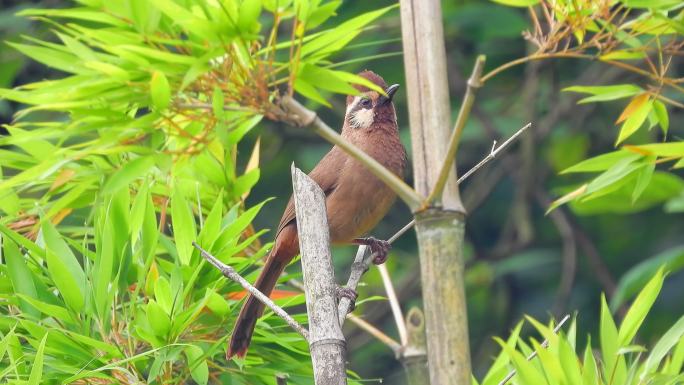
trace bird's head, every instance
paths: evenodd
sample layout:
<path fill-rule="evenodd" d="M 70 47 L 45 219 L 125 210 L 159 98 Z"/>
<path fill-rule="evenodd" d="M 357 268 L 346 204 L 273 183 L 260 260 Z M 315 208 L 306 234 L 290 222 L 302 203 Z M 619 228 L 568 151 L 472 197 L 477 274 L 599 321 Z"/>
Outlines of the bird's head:
<path fill-rule="evenodd" d="M 361 85 L 355 85 L 355 87 L 360 93 L 357 95 L 347 97 L 347 106 L 345 119 L 348 126 L 357 129 L 364 128 L 368 128 L 376 124 L 387 123 L 396 125 L 396 116 L 392 101 L 394 95 L 400 86 L 395 84 L 388 87 L 383 78 L 371 71 L 366 70 L 358 74 L 377 85 L 385 91 L 385 95 Z"/>

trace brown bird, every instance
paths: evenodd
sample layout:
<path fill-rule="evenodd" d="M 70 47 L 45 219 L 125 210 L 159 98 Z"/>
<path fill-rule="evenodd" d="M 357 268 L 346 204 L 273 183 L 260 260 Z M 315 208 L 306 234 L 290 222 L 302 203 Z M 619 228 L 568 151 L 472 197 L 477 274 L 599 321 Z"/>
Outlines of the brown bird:
<path fill-rule="evenodd" d="M 378 254 L 373 263 L 380 264 L 386 260 L 389 243 L 372 238 L 356 238 L 368 233 L 385 216 L 395 199 L 395 193 L 360 163 L 349 156 L 335 145 L 321 160 L 309 175 L 322 189 L 326 196 L 327 217 L 332 242 L 338 244 L 368 244 Z M 385 90 L 386 96 L 362 86 L 355 86 L 361 94 L 347 97 L 347 107 L 341 135 L 345 139 L 360 148 L 398 176 L 403 177 L 406 161 L 406 153 L 399 137 L 396 115 L 392 99 L 399 86 L 395 84 L 389 87 L 381 77 L 371 71 L 364 71 L 359 74 Z M 299 252 L 299 246 L 294 204 L 291 196 L 278 226 L 274 245 L 268 256 L 264 267 L 254 286 L 269 296 L 284 269 Z M 234 327 L 227 353 L 227 358 L 234 356 L 244 357 L 250 343 L 257 319 L 261 316 L 265 305 L 250 295 L 242 308 Z"/>

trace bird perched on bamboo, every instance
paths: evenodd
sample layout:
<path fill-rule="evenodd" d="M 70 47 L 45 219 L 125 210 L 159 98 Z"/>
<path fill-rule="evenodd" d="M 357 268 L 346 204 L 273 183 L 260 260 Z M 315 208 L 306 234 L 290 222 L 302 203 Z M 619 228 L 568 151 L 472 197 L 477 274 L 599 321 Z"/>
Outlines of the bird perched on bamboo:
<path fill-rule="evenodd" d="M 366 244 L 377 254 L 373 262 L 380 265 L 386 260 L 389 244 L 371 237 L 359 238 L 372 230 L 388 211 L 395 199 L 395 193 L 358 161 L 349 156 L 340 147 L 334 146 L 308 175 L 322 188 L 326 196 L 327 217 L 332 242 L 338 244 L 349 243 Z M 388 87 L 382 77 L 371 71 L 363 71 L 359 75 L 385 90 L 385 95 L 364 86 L 355 86 L 360 94 L 347 97 L 345 118 L 341 134 L 344 139 L 354 144 L 398 176 L 403 177 L 406 161 L 406 153 L 399 137 L 396 115 L 392 99 L 399 86 L 396 84 Z M 284 269 L 299 252 L 299 246 L 294 204 L 291 196 L 278 226 L 274 245 L 254 286 L 266 295 L 270 295 Z M 227 353 L 228 358 L 235 356 L 244 357 L 250 343 L 257 319 L 261 316 L 265 305 L 250 295 L 242 308 L 234 327 Z"/>

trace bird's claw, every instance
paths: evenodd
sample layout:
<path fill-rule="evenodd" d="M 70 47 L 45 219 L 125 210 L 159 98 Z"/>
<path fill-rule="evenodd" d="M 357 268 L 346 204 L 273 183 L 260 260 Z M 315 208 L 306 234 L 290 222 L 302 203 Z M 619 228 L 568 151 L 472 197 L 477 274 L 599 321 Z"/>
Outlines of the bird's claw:
<path fill-rule="evenodd" d="M 343 286 L 338 286 L 337 289 L 337 293 L 336 291 L 338 301 L 338 303 L 341 298 L 346 298 L 350 300 L 350 303 L 349 312 L 353 311 L 355 308 L 355 304 L 356 300 L 358 297 L 358 293 L 353 289 Z"/>
<path fill-rule="evenodd" d="M 366 238 L 359 238 L 355 239 L 356 243 L 368 246 L 373 254 L 376 254 L 372 262 L 377 265 L 383 264 L 387 260 L 389 251 L 391 249 L 391 245 L 388 241 L 379 239 L 372 237 L 368 237 Z"/>

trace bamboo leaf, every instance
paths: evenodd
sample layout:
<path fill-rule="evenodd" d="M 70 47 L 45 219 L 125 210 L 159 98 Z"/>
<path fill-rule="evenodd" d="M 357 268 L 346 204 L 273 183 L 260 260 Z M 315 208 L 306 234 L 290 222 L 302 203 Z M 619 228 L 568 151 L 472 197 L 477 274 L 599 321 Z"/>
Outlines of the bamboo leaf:
<path fill-rule="evenodd" d="M 37 298 L 37 293 L 32 274 L 27 265 L 26 260 L 15 243 L 6 238 L 2 240 L 4 254 L 3 255 L 7 268 L 7 272 L 15 292 L 17 294 L 32 298 Z M 35 307 L 31 306 L 27 300 L 20 299 L 20 306 L 24 312 L 37 317 L 39 314 Z"/>
<path fill-rule="evenodd" d="M 491 0 L 497 3 L 509 6 L 516 7 L 528 7 L 536 5 L 541 0 Z"/>
<path fill-rule="evenodd" d="M 163 110 L 167 108 L 170 104 L 171 100 L 171 93 L 169 83 L 163 72 L 155 71 L 152 75 L 150 82 L 150 95 L 152 103 L 157 110 Z"/>
<path fill-rule="evenodd" d="M 659 100 L 654 100 L 653 107 L 656 117 L 664 135 L 667 136 L 669 128 L 669 118 L 666 106 Z"/>
<path fill-rule="evenodd" d="M 638 330 L 651 308 L 661 289 L 664 279 L 663 269 L 661 268 L 649 282 L 637 297 L 628 311 L 620 327 L 618 335 L 618 345 L 623 346 L 629 344 L 636 334 Z"/>
<path fill-rule="evenodd" d="M 653 106 L 653 100 L 648 101 L 639 105 L 634 111 L 630 111 L 629 115 L 625 119 L 623 124 L 620 129 L 620 132 L 616 141 L 616 145 L 620 143 L 626 139 L 639 129 L 643 124 L 648 116 Z M 624 111 L 622 115 L 625 115 Z M 623 117 L 621 117 L 618 121 Z"/>
<path fill-rule="evenodd" d="M 682 316 L 658 341 L 652 350 L 645 362 L 640 378 L 643 383 L 646 377 L 657 370 L 666 355 L 684 336 L 684 316 Z"/>
<path fill-rule="evenodd" d="M 195 345 L 192 345 L 185 348 L 185 353 L 187 357 L 188 365 L 191 369 L 191 376 L 195 382 L 196 382 L 200 385 L 206 385 L 208 382 L 208 377 L 209 373 L 208 368 L 208 364 L 204 358 L 204 354 L 203 350 L 199 347 Z"/>
<path fill-rule="evenodd" d="M 62 237 L 48 220 L 43 220 L 41 225 L 42 233 L 46 246 L 46 259 L 50 276 L 64 298 L 67 305 L 77 312 L 83 311 L 85 303 L 85 293 L 86 277 L 77 259 Z"/>
<path fill-rule="evenodd" d="M 621 85 L 598 86 L 575 86 L 564 88 L 563 91 L 566 91 L 590 94 L 594 96 L 585 98 L 579 101 L 579 103 L 599 102 L 615 100 L 632 96 L 642 93 L 643 89 L 632 84 L 619 84 Z"/>
<path fill-rule="evenodd" d="M 174 237 L 181 265 L 188 265 L 194 249 L 192 243 L 196 238 L 196 224 L 192 212 L 184 195 L 181 190 L 177 187 L 174 192 L 171 202 L 172 221 Z"/>
<path fill-rule="evenodd" d="M 40 343 L 35 356 L 32 366 L 31 372 L 28 381 L 28 385 L 40 385 L 41 383 L 43 372 L 43 364 L 44 354 L 48 333 L 45 334 Z"/>
<path fill-rule="evenodd" d="M 646 164 L 640 168 L 637 174 L 637 179 L 636 184 L 634 190 L 632 194 L 632 203 L 636 202 L 636 201 L 641 195 L 645 190 L 651 180 L 655 170 L 656 165 L 656 161 L 655 156 L 651 156 L 646 158 L 644 162 Z"/>
<path fill-rule="evenodd" d="M 102 192 L 103 194 L 108 195 L 116 192 L 123 187 L 128 185 L 136 179 L 142 176 L 155 164 L 155 160 L 153 156 L 143 156 L 135 159 L 125 164 L 109 178 L 103 187 Z"/>

